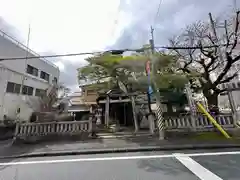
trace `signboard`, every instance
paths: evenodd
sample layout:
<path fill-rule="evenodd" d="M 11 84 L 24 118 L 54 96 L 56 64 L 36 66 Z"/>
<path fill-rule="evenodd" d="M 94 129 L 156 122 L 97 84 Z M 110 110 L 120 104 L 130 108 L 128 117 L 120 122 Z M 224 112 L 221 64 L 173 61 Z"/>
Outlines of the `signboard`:
<path fill-rule="evenodd" d="M 146 63 L 146 68 L 145 66 L 147 74 L 149 74 L 151 69 L 150 68 L 150 64 L 151 66 L 150 61 L 149 59 Z"/>
<path fill-rule="evenodd" d="M 151 94 L 153 93 L 153 90 L 150 84 L 148 88 L 148 93 Z"/>
<path fill-rule="evenodd" d="M 148 77 L 148 84 L 149 82 L 148 93 L 151 95 L 153 92 L 153 90 L 151 86 L 151 81 L 150 76 L 151 66 L 150 68 L 151 64 L 150 60 L 149 59 L 146 63 L 146 67 L 144 68 L 146 68 L 146 72 Z"/>

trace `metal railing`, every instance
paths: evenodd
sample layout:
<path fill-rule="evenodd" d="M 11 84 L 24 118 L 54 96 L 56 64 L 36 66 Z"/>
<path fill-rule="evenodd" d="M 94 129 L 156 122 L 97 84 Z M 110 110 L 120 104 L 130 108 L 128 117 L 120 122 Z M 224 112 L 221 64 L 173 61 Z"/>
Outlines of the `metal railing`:
<path fill-rule="evenodd" d="M 9 35 L 2 30 L 0 30 L 0 35 L 4 38 L 5 38 L 15 44 L 19 47 L 25 50 L 26 51 L 27 51 L 37 58 L 40 56 L 40 55 L 29 48 L 20 42 L 18 41 L 14 38 Z M 56 68 L 58 68 L 55 64 L 51 62 L 44 58 L 38 58 L 49 64 L 50 65 L 51 65 Z"/>
<path fill-rule="evenodd" d="M 191 116 L 184 116 L 180 117 L 171 117 L 165 118 L 165 124 L 166 130 L 180 129 L 191 128 L 193 127 L 191 120 Z M 217 116 L 214 116 L 214 118 L 217 122 L 219 124 L 223 127 L 226 128 L 232 128 L 234 127 L 234 123 L 233 118 L 231 115 L 221 115 Z M 213 124 L 208 120 L 206 116 L 197 116 L 196 119 L 196 129 L 199 130 L 211 128 L 214 128 Z"/>
<path fill-rule="evenodd" d="M 89 133 L 90 131 L 90 125 L 89 121 L 68 121 L 64 122 L 57 122 L 37 123 L 31 123 L 17 124 L 15 133 L 15 137 L 21 137 L 38 136 L 57 135 L 69 135 L 85 133 Z"/>

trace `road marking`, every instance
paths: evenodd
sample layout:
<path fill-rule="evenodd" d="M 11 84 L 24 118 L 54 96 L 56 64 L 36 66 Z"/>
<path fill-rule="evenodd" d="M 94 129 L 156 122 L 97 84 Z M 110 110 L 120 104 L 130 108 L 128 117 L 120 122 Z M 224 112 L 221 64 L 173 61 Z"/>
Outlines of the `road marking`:
<path fill-rule="evenodd" d="M 235 155 L 240 154 L 240 151 L 232 151 L 230 152 L 216 152 L 202 153 L 193 153 L 185 154 L 181 154 L 181 156 L 192 156 L 190 157 L 199 156 L 213 156 L 228 155 Z"/>
<path fill-rule="evenodd" d="M 175 155 L 177 154 L 166 154 L 162 155 L 154 155 L 136 156 L 130 156 L 112 157 L 108 157 L 90 158 L 82 158 L 70 159 L 50 160 L 28 161 L 10 162 L 4 163 L 0 163 L 0 166 L 19 165 L 38 164 L 47 164 L 60 163 L 77 162 L 81 162 L 98 161 L 102 161 L 121 160 L 128 160 L 147 159 L 168 158 L 177 156 Z M 204 156 L 210 156 L 229 155 L 233 155 L 240 154 L 240 151 L 236 151 L 234 152 L 221 152 L 203 153 L 185 154 L 178 154 L 178 157 L 185 157 Z M 39 158 L 45 158 L 43 157 L 45 156 L 41 157 Z"/>
<path fill-rule="evenodd" d="M 52 160 L 34 161 L 24 161 L 16 162 L 0 163 L 0 166 L 17 165 L 37 164 L 45 164 L 60 163 L 77 162 L 81 162 L 98 161 L 103 161 L 120 160 L 128 160 L 145 159 L 162 158 L 171 157 L 175 157 L 171 154 L 167 155 L 159 155 L 141 156 L 131 156 L 113 157 L 109 157 L 91 158 L 86 158 L 72 159 L 68 159 Z"/>
<path fill-rule="evenodd" d="M 224 180 L 218 176 L 207 169 L 195 161 L 191 158 L 187 156 L 182 156 L 182 154 L 174 154 L 176 159 L 178 160 L 187 168 L 198 177 L 202 180 Z"/>

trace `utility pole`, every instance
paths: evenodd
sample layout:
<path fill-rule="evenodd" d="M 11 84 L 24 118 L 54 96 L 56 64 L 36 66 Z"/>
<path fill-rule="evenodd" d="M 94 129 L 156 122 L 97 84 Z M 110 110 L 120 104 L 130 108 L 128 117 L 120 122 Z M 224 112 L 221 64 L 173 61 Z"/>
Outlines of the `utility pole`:
<path fill-rule="evenodd" d="M 159 138 L 160 140 L 164 140 L 165 136 L 164 129 L 164 121 L 162 109 L 162 105 L 160 100 L 160 96 L 159 89 L 157 85 L 155 79 L 156 81 L 155 76 L 156 70 L 154 65 L 155 61 L 155 55 L 154 57 L 155 52 L 154 41 L 154 36 L 153 34 L 154 30 L 151 25 L 151 37 L 150 41 L 151 49 L 152 52 L 150 60 L 151 60 L 152 77 L 153 83 L 155 89 L 155 93 L 157 109 L 156 114 L 158 130 L 159 130 Z"/>
<path fill-rule="evenodd" d="M 149 113 L 147 117 L 147 118 L 149 122 L 149 129 L 151 134 L 154 135 L 155 125 L 155 117 L 153 112 L 151 108 L 151 95 L 153 92 L 151 85 L 151 80 L 150 75 L 151 77 L 151 61 L 148 59 L 145 66 L 146 66 L 145 69 L 146 67 L 146 72 L 148 79 L 148 87 L 147 91 L 148 105 Z"/>
<path fill-rule="evenodd" d="M 22 76 L 22 79 L 20 93 L 18 94 L 22 94 L 23 89 L 24 85 L 25 77 L 25 73 L 27 73 L 27 58 L 29 54 L 29 48 L 30 34 L 31 29 L 30 24 L 29 22 L 28 34 L 27 39 L 27 45 L 26 58 L 24 62 L 24 71 L 25 71 Z"/>
<path fill-rule="evenodd" d="M 151 95 L 149 87 L 147 90 L 147 95 L 148 105 L 149 115 L 153 114 L 152 113 L 151 104 Z M 145 67 L 146 65 L 146 70 L 145 70 L 148 77 L 149 84 L 150 86 L 150 81 L 151 83 L 150 78 L 150 72 L 149 74 L 150 68 L 150 61 L 149 60 L 147 61 Z"/>
<path fill-rule="evenodd" d="M 237 1 L 235 0 L 233 0 L 233 8 L 234 12 L 237 12 L 238 8 L 237 7 Z"/>
<path fill-rule="evenodd" d="M 217 36 L 216 27 L 214 24 L 213 17 L 212 19 L 212 15 L 213 14 L 209 13 L 209 17 L 210 23 L 214 37 L 214 41 L 216 45 L 219 45 L 219 41 Z M 223 62 L 223 58 L 220 46 L 218 46 L 218 52 L 220 61 Z"/>

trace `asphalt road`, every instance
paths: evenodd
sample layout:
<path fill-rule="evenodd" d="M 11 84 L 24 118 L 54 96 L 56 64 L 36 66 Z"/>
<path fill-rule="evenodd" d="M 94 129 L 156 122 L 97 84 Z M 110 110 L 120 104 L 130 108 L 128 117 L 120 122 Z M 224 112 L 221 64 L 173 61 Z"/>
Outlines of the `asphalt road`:
<path fill-rule="evenodd" d="M 208 180 L 235 180 L 240 179 L 240 151 L 233 149 L 229 149 L 226 151 L 201 151 L 167 152 L 148 152 L 112 154 L 90 155 L 55 157 L 48 157 L 8 160 L 0 160 L 0 179 L 15 180 L 24 180 L 28 179 L 37 180 L 77 180 L 81 179 L 88 180 L 113 180 L 134 179 L 143 180 L 141 179 L 152 180 L 158 179 L 165 180 L 197 180 L 201 179 Z"/>

